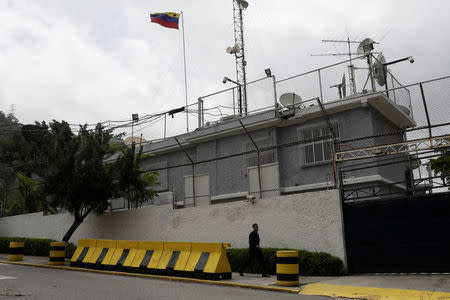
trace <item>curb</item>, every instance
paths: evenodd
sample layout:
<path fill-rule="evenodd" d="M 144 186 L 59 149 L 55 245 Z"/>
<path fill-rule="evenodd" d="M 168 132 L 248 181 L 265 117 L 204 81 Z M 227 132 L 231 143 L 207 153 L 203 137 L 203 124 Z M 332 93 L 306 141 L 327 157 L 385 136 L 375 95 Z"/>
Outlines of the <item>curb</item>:
<path fill-rule="evenodd" d="M 304 286 L 303 289 L 297 294 L 302 295 L 326 296 L 330 297 L 339 298 L 362 299 L 377 300 L 383 299 L 384 300 L 436 300 L 450 299 L 450 293 L 444 292 L 425 291 L 404 289 L 383 288 L 367 287 L 361 287 L 337 285 L 314 283 Z"/>
<path fill-rule="evenodd" d="M 114 271 L 98 270 L 74 267 L 62 266 L 56 266 L 39 264 L 19 262 L 5 261 L 0 261 L 0 263 L 44 268 L 55 269 L 70 271 L 88 272 L 93 273 L 115 275 L 143 278 L 157 279 L 175 281 L 196 283 L 223 286 L 245 288 L 278 292 L 293 293 L 297 294 L 300 292 L 300 288 L 289 288 L 270 286 L 264 286 L 248 284 L 236 283 L 220 281 L 206 280 L 191 278 L 180 277 L 166 276 L 132 273 Z"/>

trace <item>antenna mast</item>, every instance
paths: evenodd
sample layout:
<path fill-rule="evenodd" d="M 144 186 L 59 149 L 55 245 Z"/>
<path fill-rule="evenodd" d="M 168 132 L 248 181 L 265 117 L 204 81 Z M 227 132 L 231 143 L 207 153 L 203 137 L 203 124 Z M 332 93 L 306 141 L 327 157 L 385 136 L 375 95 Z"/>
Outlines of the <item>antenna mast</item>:
<path fill-rule="evenodd" d="M 351 95 L 352 94 L 356 94 L 356 89 L 355 74 L 354 72 L 355 68 L 353 64 L 352 58 L 351 45 L 353 43 L 359 43 L 357 44 L 361 43 L 357 41 L 350 41 L 349 37 L 347 37 L 347 40 L 322 40 L 323 43 L 347 43 L 348 47 L 348 53 L 342 54 L 343 55 L 348 55 L 350 60 L 350 63 L 348 67 L 349 82 Z M 340 54 L 330 54 L 333 55 L 342 55 Z"/>
<path fill-rule="evenodd" d="M 240 50 L 234 53 L 236 62 L 236 80 L 242 87 L 240 90 L 243 108 L 243 114 L 246 115 L 247 113 L 247 102 L 246 79 L 246 66 L 244 46 L 243 20 L 242 11 L 248 7 L 248 2 L 243 0 L 233 0 L 233 9 L 234 31 L 235 45 L 239 45 L 238 46 Z"/>

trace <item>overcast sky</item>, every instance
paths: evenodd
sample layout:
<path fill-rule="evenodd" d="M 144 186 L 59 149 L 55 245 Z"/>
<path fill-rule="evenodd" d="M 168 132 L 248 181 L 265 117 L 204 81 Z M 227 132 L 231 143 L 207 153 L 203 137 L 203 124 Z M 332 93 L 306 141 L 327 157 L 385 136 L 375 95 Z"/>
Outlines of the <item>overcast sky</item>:
<path fill-rule="evenodd" d="M 183 1 L 179 0 L 113 1 L 59 1 L 18 1 L 0 0 L 0 110 L 9 112 L 14 104 L 15 114 L 22 123 L 54 119 L 80 123 L 129 119 L 132 113 L 151 114 L 184 105 L 183 61 L 181 31 L 165 28 L 149 21 L 150 12 L 183 11 L 185 16 L 185 27 L 189 102 L 196 102 L 197 97 L 228 87 L 222 84 L 223 75 L 235 78 L 234 58 L 225 52 L 225 48 L 233 44 L 232 0 L 211 0 Z M 413 1 L 292 1 L 248 0 L 250 5 L 244 15 L 247 68 L 247 78 L 251 80 L 263 77 L 266 66 L 280 79 L 345 59 L 334 57 L 310 57 L 311 54 L 345 51 L 345 45 L 322 44 L 321 39 L 345 39 L 348 35 L 353 41 L 370 37 L 380 43 L 376 49 L 383 51 L 388 61 L 412 55 L 416 61 L 413 65 L 406 63 L 391 66 L 399 81 L 406 84 L 442 76 L 449 75 L 450 60 L 447 48 L 450 44 L 450 1 L 443 0 Z M 177 116 L 169 122 L 169 133 L 181 132 L 186 127 L 182 116 Z M 161 122 L 142 131 L 147 138 L 162 136 Z M 249 96 L 248 103 L 260 103 L 258 99 Z M 327 86 L 338 82 L 342 76 L 336 75 L 336 82 L 326 82 Z"/>

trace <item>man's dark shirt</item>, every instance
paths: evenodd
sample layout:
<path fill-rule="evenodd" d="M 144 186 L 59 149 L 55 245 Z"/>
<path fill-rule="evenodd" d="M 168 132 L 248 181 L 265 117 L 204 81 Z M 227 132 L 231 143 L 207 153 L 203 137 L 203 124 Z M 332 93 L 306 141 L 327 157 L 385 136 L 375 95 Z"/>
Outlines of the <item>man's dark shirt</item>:
<path fill-rule="evenodd" d="M 258 232 L 254 231 L 252 231 L 249 235 L 249 250 L 251 251 L 255 251 L 257 249 L 256 246 L 259 246 L 260 240 Z"/>

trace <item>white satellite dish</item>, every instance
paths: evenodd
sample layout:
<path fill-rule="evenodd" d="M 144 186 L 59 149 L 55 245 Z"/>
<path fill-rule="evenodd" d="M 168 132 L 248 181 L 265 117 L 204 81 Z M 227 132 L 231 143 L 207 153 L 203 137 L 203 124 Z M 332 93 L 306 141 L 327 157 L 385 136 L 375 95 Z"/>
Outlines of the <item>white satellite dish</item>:
<path fill-rule="evenodd" d="M 244 9 L 246 9 L 248 6 L 249 5 L 247 1 L 243 0 L 240 0 L 239 2 L 241 7 Z"/>
<path fill-rule="evenodd" d="M 240 52 L 240 48 L 239 45 L 236 44 L 232 47 L 228 47 L 226 48 L 226 52 L 230 54 L 238 53 Z"/>
<path fill-rule="evenodd" d="M 375 79 L 380 86 L 384 86 L 386 83 L 386 75 L 385 77 L 386 67 L 383 65 L 387 62 L 382 54 L 379 54 L 377 58 L 375 63 L 373 64 L 372 71 L 374 79 Z"/>
<path fill-rule="evenodd" d="M 404 113 L 409 116 L 410 116 L 410 109 L 408 107 L 401 105 L 397 105 L 398 108 Z"/>
<path fill-rule="evenodd" d="M 368 38 L 366 38 L 358 45 L 357 50 L 357 54 L 360 55 L 364 55 L 370 53 L 374 48 L 373 44 L 375 43 L 372 39 Z"/>
<path fill-rule="evenodd" d="M 287 107 L 299 104 L 302 102 L 302 98 L 294 93 L 285 93 L 280 96 L 280 102 L 283 106 Z"/>

